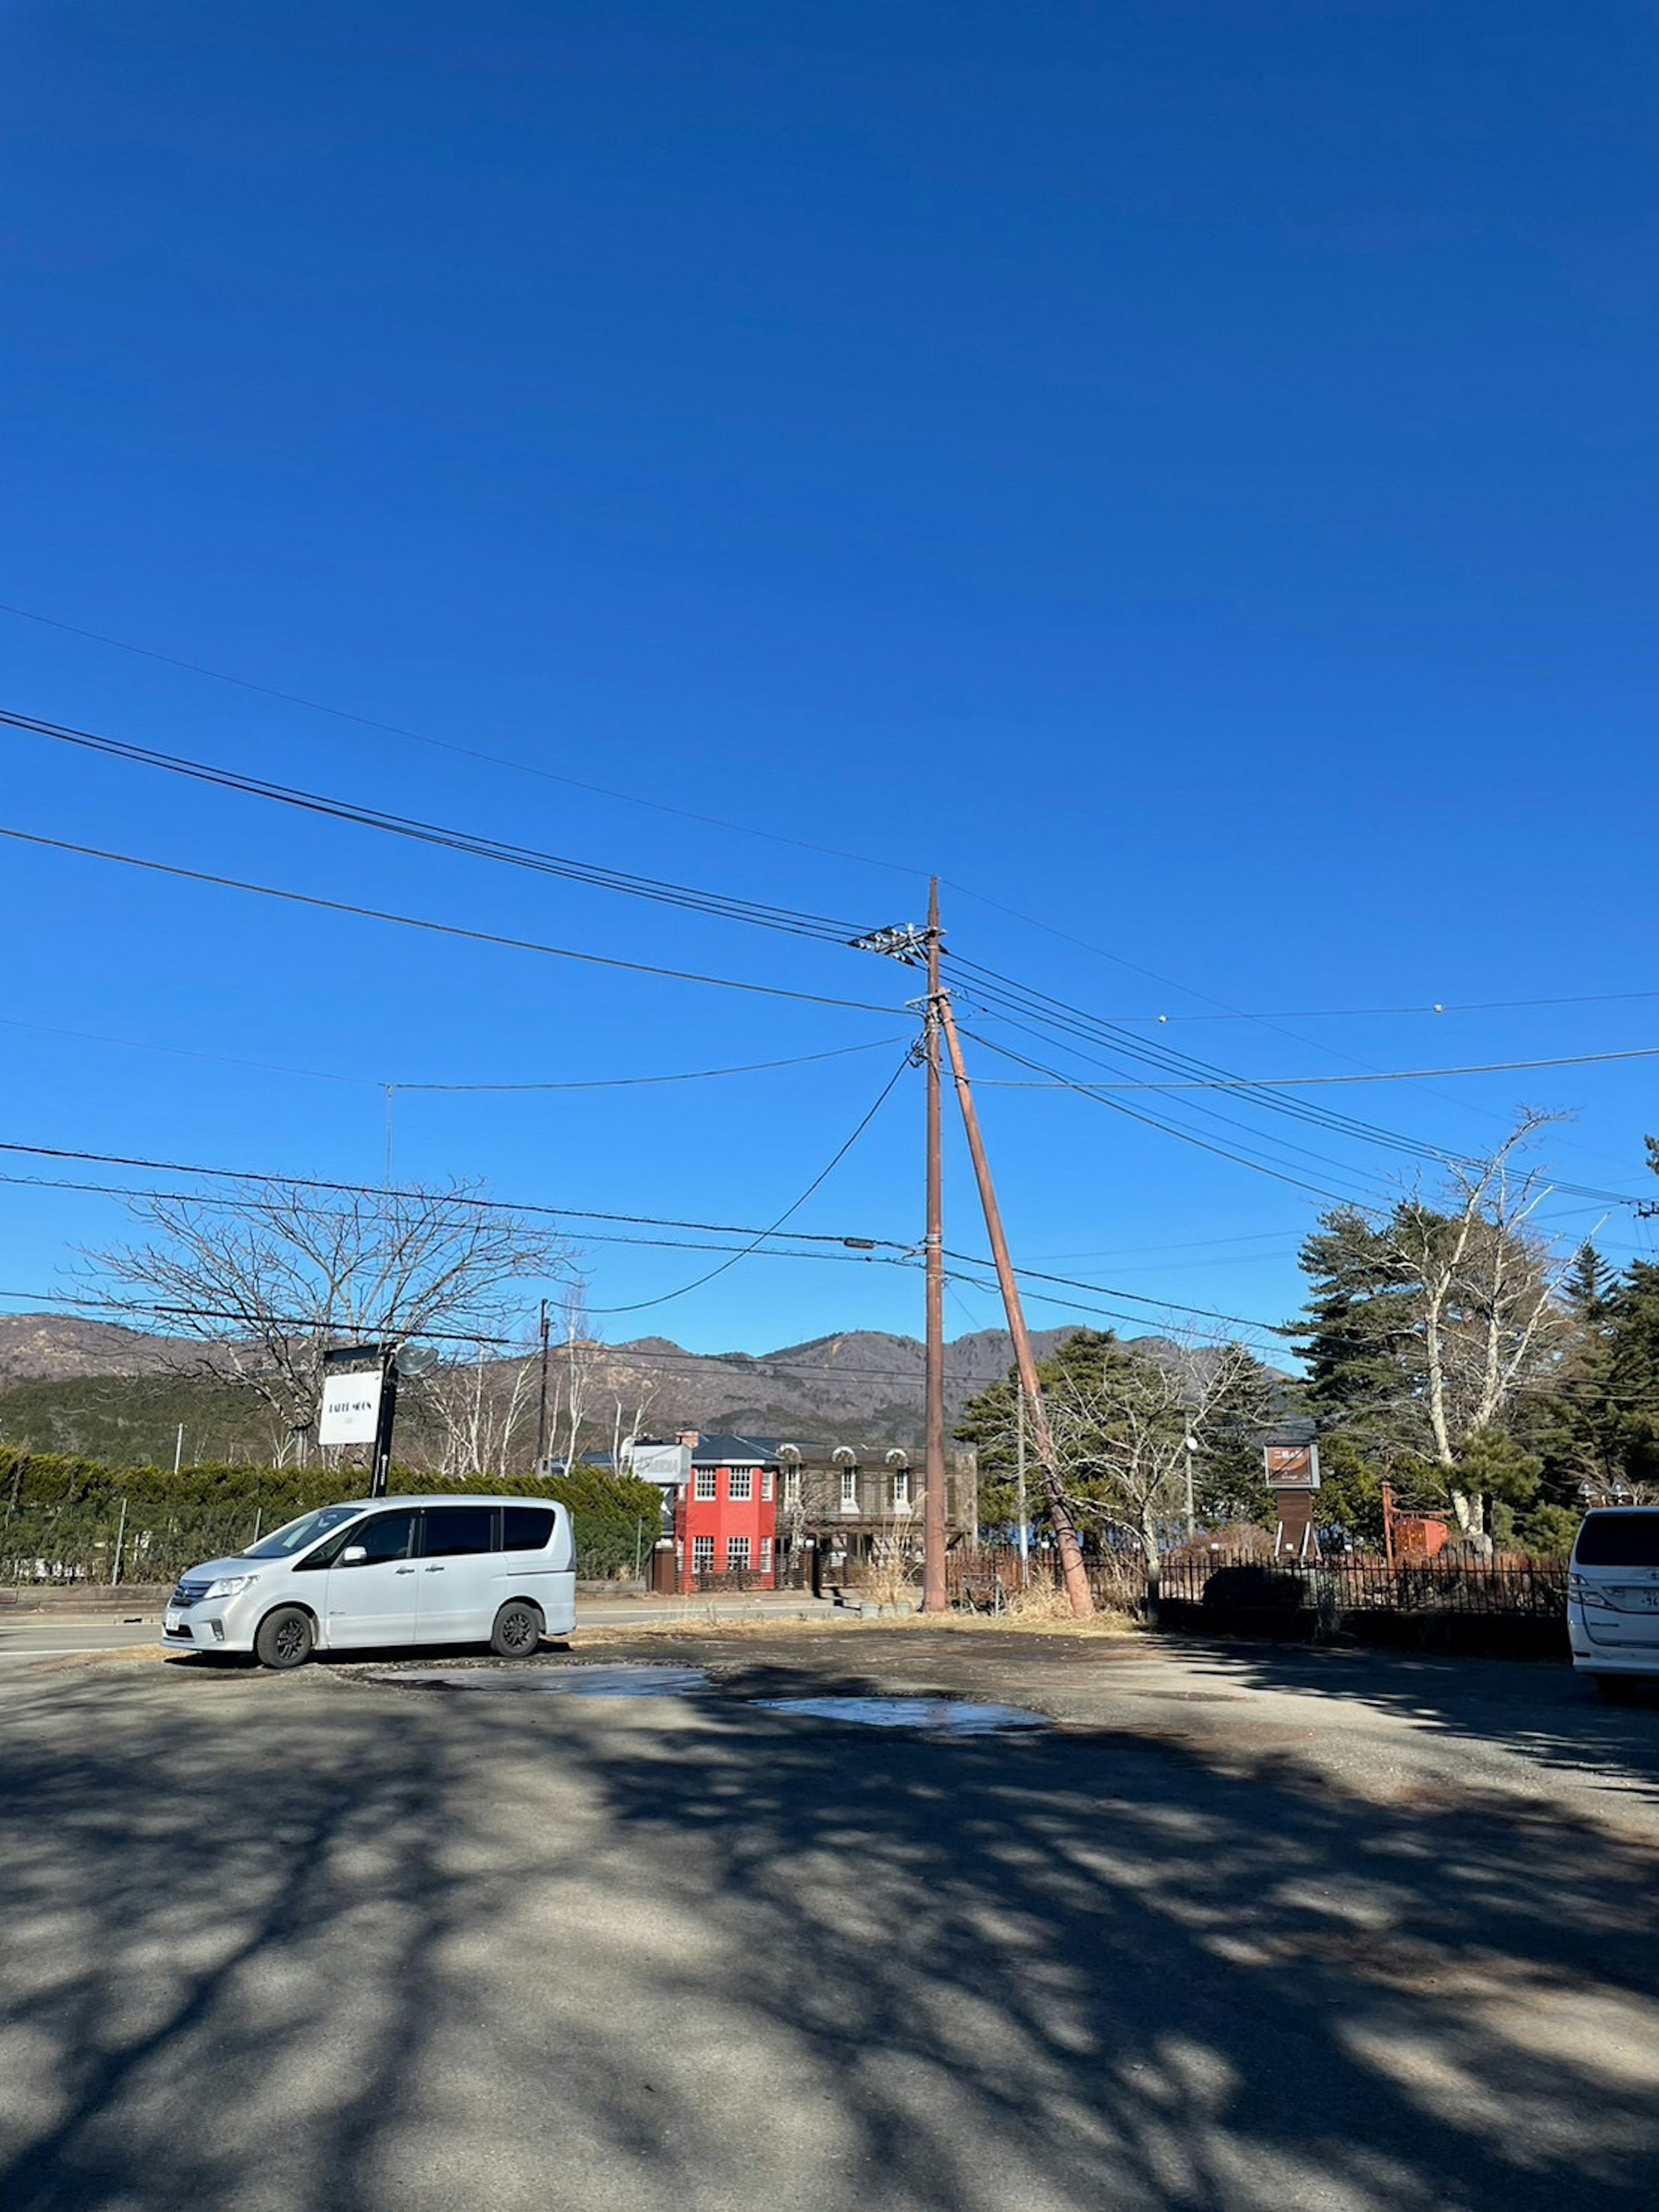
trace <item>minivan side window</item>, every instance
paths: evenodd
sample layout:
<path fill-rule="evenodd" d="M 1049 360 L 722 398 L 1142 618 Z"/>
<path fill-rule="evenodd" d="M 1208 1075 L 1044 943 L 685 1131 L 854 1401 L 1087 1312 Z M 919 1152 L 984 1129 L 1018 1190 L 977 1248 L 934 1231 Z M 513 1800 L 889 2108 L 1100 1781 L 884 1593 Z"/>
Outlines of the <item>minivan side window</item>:
<path fill-rule="evenodd" d="M 1574 1562 L 1579 1565 L 1659 1567 L 1659 1511 L 1626 1510 L 1589 1513 L 1582 1525 L 1574 1551 Z"/>
<path fill-rule="evenodd" d="M 416 1516 L 412 1510 L 404 1510 L 371 1516 L 349 1527 L 343 1550 L 362 1545 L 367 1553 L 366 1559 L 341 1563 L 350 1570 L 410 1558 Z"/>
<path fill-rule="evenodd" d="M 448 1506 L 425 1510 L 422 1556 L 428 1559 L 487 1553 L 498 1548 L 495 1535 L 495 1509 L 485 1506 Z"/>
<path fill-rule="evenodd" d="M 501 1548 L 506 1551 L 544 1550 L 551 1540 L 555 1521 L 554 1512 L 549 1508 L 509 1506 L 502 1509 L 503 1531 Z"/>

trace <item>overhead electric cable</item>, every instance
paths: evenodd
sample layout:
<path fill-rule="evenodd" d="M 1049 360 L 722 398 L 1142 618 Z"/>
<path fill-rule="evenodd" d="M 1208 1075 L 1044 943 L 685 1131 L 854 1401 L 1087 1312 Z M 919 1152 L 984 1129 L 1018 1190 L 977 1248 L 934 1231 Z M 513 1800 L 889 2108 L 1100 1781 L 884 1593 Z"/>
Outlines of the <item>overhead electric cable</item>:
<path fill-rule="evenodd" d="M 553 945 L 244 880 L 1 826 L 0 836 L 44 848 L 69 853 L 219 888 L 227 888 L 298 905 L 547 957 L 803 1003 L 894 1017 L 895 1008 L 842 1000 L 744 980 L 712 975 Z"/>
<path fill-rule="evenodd" d="M 674 1291 L 620 1305 L 591 1308 L 594 1315 L 609 1316 L 641 1311 L 684 1297 L 711 1282 L 751 1254 L 761 1243 L 783 1231 L 783 1224 L 811 1198 L 849 1152 L 873 1121 L 913 1060 L 908 1050 L 867 1112 L 824 1167 L 768 1230 L 757 1233 L 754 1243 L 725 1260 L 721 1265 Z"/>
<path fill-rule="evenodd" d="M 1363 1072 L 1352 1074 L 1254 1078 L 1226 1077 L 1158 1082 L 1118 1082 L 1097 1087 L 1127 1091 L 1242 1091 L 1424 1080 L 1659 1058 L 1659 1047 L 1655 1047 L 1425 1069 Z M 1003 1081 L 998 1087 L 1032 1088 L 1041 1085 Z"/>
<path fill-rule="evenodd" d="M 648 877 L 641 873 L 563 856 L 343 799 L 0 708 L 0 725 L 94 753 L 309 813 L 474 857 L 672 907 L 840 945 L 854 925 Z"/>
<path fill-rule="evenodd" d="M 246 1197 L 158 1188 L 149 1185 L 121 1185 L 60 1177 L 15 1175 L 0 1172 L 0 1187 L 69 1192 L 133 1200 L 194 1204 L 204 1210 L 228 1209 L 240 1212 L 268 1213 L 279 1210 L 267 1202 Z M 632 1236 L 616 1231 L 586 1229 L 581 1233 L 581 1245 L 602 1244 L 656 1249 L 682 1249 L 729 1254 L 732 1247 L 693 1239 Z M 868 1252 L 861 1250 L 761 1250 L 758 1255 L 788 1260 L 855 1263 L 909 1264 L 908 1247 L 892 1252 Z M 431 1219 L 434 1227 L 456 1226 L 437 1215 Z M 785 1231 L 784 1235 L 795 1241 L 801 1233 Z M 763 1239 L 744 1249 L 752 1252 Z"/>
<path fill-rule="evenodd" d="M 473 759 L 569 788 L 672 817 L 852 863 L 921 878 L 926 878 L 927 870 L 847 851 L 679 807 L 635 791 L 622 791 L 577 779 L 537 764 L 459 743 L 287 691 L 12 605 L 0 602 L 1 613 L 232 686 L 284 703 L 465 758 Z"/>
<path fill-rule="evenodd" d="M 373 1198 L 412 1194 L 406 1191 L 388 1193 L 385 1185 L 152 1158 L 0 1139 L 0 1152 L 86 1164 L 129 1168 L 140 1171 Z M 422 1191 L 415 1194 L 459 1209 L 528 1214 L 558 1219 L 599 1221 L 629 1226 L 665 1227 L 744 1237 L 769 1236 L 771 1232 L 750 1226 L 550 1206 L 542 1203 L 490 1198 L 464 1193 Z M 854 1243 L 908 1253 L 913 1245 L 900 1240 L 848 1236 L 829 1232 L 790 1231 L 794 1241 L 836 1244 Z"/>
<path fill-rule="evenodd" d="M 258 1071 L 345 1084 L 381 1091 L 453 1093 L 554 1092 L 657 1085 L 780 1071 L 878 1049 L 902 1042 L 897 1036 L 762 1063 L 749 1063 L 726 1067 L 615 1078 L 590 1078 L 570 1081 L 477 1082 L 390 1082 L 374 1078 L 276 1064 L 148 1040 L 117 1037 L 0 1016 L 0 1026 L 108 1048 L 147 1051 Z"/>

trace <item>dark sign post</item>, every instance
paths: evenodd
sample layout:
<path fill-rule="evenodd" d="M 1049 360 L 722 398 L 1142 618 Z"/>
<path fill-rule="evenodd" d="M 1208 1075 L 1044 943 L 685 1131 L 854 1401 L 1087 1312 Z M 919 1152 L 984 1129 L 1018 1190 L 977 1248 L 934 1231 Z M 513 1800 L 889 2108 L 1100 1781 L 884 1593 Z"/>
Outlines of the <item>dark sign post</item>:
<path fill-rule="evenodd" d="M 394 1348 L 380 1342 L 338 1347 L 324 1354 L 322 1400 L 319 1424 L 319 1442 L 323 1444 L 368 1444 L 370 1448 L 370 1496 L 380 1497 L 386 1494 L 397 1395 L 398 1370 Z"/>

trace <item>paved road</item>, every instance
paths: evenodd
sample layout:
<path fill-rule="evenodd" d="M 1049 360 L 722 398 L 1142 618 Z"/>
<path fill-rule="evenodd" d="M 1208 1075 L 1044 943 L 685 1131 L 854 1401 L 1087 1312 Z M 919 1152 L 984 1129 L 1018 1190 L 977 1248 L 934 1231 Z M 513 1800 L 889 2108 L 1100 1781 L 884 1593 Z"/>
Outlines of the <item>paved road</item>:
<path fill-rule="evenodd" d="M 118 1650 L 155 1643 L 160 1634 L 159 1617 L 152 1613 L 134 1624 L 105 1611 L 77 1617 L 54 1613 L 0 1615 L 0 1664 Z M 719 1620 L 799 1615 L 830 1610 L 786 1593 L 763 1599 L 734 1596 L 682 1601 L 674 1600 L 635 1601 L 578 1600 L 578 1624 L 581 1628 L 629 1626 L 646 1621 L 705 1620 L 712 1612 Z"/>
<path fill-rule="evenodd" d="M 274 2212 L 299 2203 L 347 2212 L 1627 2212 L 1652 2203 L 1659 2156 L 1658 1710 L 1601 1711 L 1562 1670 L 1267 1651 L 1190 1652 L 949 1631 L 701 1638 L 720 1676 L 711 1694 L 663 1699 L 410 1691 L 419 1671 L 315 1668 L 283 1678 L 137 1656 L 16 1668 L 0 1680 L 0 1850 L 8 1902 L 0 1966 L 0 2198 L 11 2212 Z M 1070 1719 L 1048 1735 L 950 1741 L 829 1725 L 761 1708 L 757 1696 L 847 1686 L 1002 1694 Z"/>

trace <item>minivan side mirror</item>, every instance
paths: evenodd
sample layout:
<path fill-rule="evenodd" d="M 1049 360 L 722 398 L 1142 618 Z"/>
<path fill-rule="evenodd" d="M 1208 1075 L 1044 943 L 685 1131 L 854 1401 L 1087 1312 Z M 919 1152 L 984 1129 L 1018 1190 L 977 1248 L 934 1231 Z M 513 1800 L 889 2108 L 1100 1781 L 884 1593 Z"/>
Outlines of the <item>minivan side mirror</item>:
<path fill-rule="evenodd" d="M 368 1557 L 366 1547 L 360 1544 L 347 1547 L 341 1554 L 338 1564 L 343 1566 L 363 1563 Z"/>

